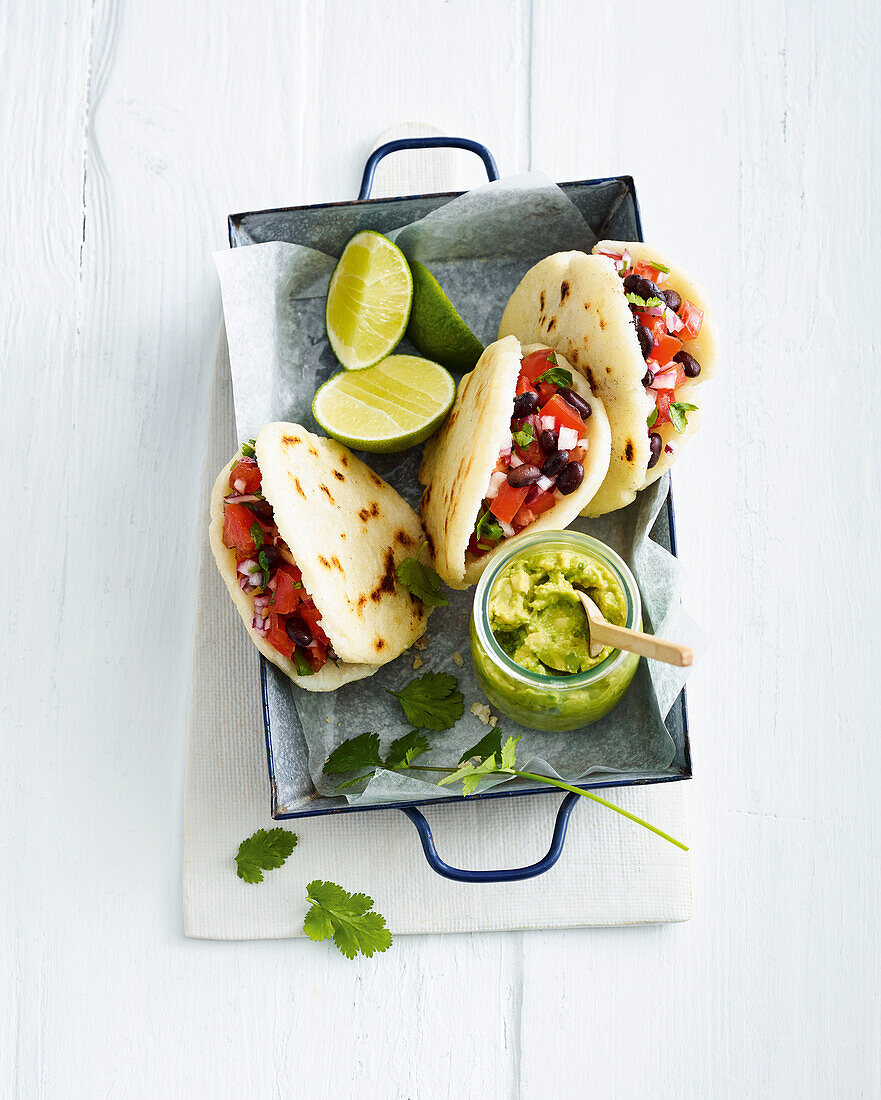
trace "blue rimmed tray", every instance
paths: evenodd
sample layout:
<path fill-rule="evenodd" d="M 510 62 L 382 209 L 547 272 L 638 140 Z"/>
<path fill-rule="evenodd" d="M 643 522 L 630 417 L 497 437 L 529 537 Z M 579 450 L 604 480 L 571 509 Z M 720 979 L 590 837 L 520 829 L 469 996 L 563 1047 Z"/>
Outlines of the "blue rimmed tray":
<path fill-rule="evenodd" d="M 462 881 L 509 881 L 539 875 L 554 865 L 562 850 L 569 816 L 579 796 L 570 793 L 559 807 L 550 849 L 541 860 L 526 867 L 487 871 L 468 871 L 449 866 L 437 855 L 430 829 L 418 806 L 553 793 L 553 787 L 506 786 L 473 796 L 445 795 L 417 801 L 350 806 L 343 797 L 324 796 L 315 789 L 309 772 L 306 742 L 285 676 L 261 656 L 260 675 L 273 818 L 282 819 L 383 809 L 401 809 L 417 827 L 428 862 L 437 873 Z M 458 192 L 383 199 L 369 199 L 375 167 L 385 155 L 403 149 L 451 147 L 468 149 L 482 158 L 490 181 L 499 178 L 490 152 L 477 142 L 456 138 L 424 138 L 393 141 L 374 151 L 365 167 L 360 193 L 357 201 L 275 209 L 229 216 L 229 236 L 231 248 L 278 240 L 300 244 L 337 256 L 351 236 L 363 228 L 386 232 L 422 217 L 458 196 Z M 633 178 L 622 176 L 560 184 L 564 193 L 574 203 L 599 239 L 642 240 L 642 229 Z M 692 777 L 685 693 L 684 689 L 665 720 L 676 751 L 672 763 L 665 770 L 594 776 L 576 785 L 585 790 L 676 781 Z M 672 495 L 668 496 L 650 535 L 653 540 L 676 555 L 675 530 Z"/>

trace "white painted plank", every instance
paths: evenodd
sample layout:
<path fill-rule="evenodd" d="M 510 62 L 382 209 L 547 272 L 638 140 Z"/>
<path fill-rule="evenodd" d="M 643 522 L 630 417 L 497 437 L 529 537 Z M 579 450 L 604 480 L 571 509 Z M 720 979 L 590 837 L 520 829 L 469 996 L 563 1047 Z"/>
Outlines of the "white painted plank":
<path fill-rule="evenodd" d="M 881 235 L 869 166 L 881 162 L 881 136 L 872 121 L 881 86 L 868 52 L 880 29 L 875 5 L 685 5 L 642 11 L 637 28 L 616 9 L 583 14 L 560 2 L 535 6 L 532 161 L 562 179 L 627 172 L 636 178 L 647 238 L 677 256 L 706 283 L 718 311 L 726 351 L 704 426 L 675 472 L 680 551 L 691 572 L 687 603 L 714 635 L 714 645 L 689 687 L 696 775 L 692 796 L 697 915 L 689 926 L 634 933 L 542 935 L 526 956 L 523 1017 L 523 1096 L 568 1093 L 585 1072 L 600 1095 L 677 1097 L 876 1095 L 880 1089 L 877 913 L 881 884 L 876 853 L 881 835 L 871 793 L 881 765 L 871 687 L 878 660 L 878 476 L 872 448 L 881 411 L 864 303 L 853 281 L 873 265 Z M 593 66 L 546 71 L 534 61 L 552 49 L 564 17 L 572 37 L 601 43 Z M 549 987 L 589 1039 L 589 1055 L 549 1021 Z M 561 101 L 582 109 L 560 113 Z"/>

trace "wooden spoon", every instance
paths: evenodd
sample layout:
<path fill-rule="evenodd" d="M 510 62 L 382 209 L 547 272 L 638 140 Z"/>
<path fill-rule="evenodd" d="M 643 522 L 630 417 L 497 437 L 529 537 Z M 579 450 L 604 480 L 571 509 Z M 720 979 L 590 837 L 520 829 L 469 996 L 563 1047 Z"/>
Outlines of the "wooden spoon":
<path fill-rule="evenodd" d="M 681 667 L 690 666 L 693 662 L 693 653 L 690 647 L 663 639 L 646 633 L 609 623 L 593 600 L 585 592 L 576 589 L 577 594 L 583 605 L 589 621 L 590 647 L 590 655 L 594 657 L 598 656 L 603 646 L 607 645 L 643 656 Z"/>

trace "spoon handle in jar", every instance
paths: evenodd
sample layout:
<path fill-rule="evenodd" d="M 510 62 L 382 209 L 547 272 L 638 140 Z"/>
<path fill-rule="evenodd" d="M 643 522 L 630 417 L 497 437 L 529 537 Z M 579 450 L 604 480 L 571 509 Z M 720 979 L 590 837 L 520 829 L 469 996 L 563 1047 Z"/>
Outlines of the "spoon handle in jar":
<path fill-rule="evenodd" d="M 693 653 L 690 647 L 648 634 L 612 624 L 606 621 L 598 622 L 591 617 L 590 624 L 590 633 L 593 640 L 646 657 L 682 667 L 690 666 L 693 662 Z"/>

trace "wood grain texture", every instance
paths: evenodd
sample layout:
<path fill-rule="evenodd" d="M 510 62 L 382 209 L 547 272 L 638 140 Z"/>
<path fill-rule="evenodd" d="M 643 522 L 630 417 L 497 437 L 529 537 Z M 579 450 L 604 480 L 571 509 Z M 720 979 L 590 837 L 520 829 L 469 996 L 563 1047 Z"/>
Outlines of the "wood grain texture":
<path fill-rule="evenodd" d="M 0 4 L 2 67 L 13 93 L 0 98 L 2 281 L 0 347 L 8 381 L 0 415 L 18 511 L 10 529 L 20 591 L 40 586 L 39 609 L 16 606 L 0 636 L 7 683 L 0 702 L 7 792 L 0 804 L 4 965 L 0 967 L 0 1096 L 208 1096 L 520 1097 L 573 1096 L 587 1086 L 599 1097 L 869 1097 L 881 1092 L 879 1053 L 879 742 L 875 733 L 879 547 L 878 401 L 871 295 L 862 287 L 881 242 L 875 175 L 881 165 L 877 4 L 729 2 L 640 11 L 556 0 L 361 4 L 341 1 L 234 5 L 57 0 L 51 5 Z M 726 346 L 702 429 L 675 475 L 681 553 L 691 571 L 686 603 L 716 639 L 689 688 L 697 776 L 693 791 L 697 916 L 683 927 L 401 939 L 389 955 L 353 964 L 314 943 L 209 944 L 182 939 L 179 893 L 182 769 L 203 424 L 220 302 L 209 252 L 224 245 L 227 212 L 351 197 L 366 153 L 380 130 L 411 118 L 487 141 L 505 173 L 534 166 L 561 180 L 628 172 L 636 177 L 647 235 L 707 283 Z"/>

